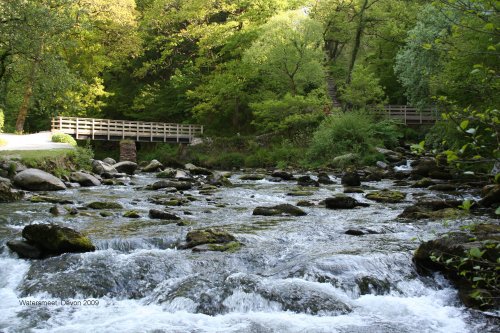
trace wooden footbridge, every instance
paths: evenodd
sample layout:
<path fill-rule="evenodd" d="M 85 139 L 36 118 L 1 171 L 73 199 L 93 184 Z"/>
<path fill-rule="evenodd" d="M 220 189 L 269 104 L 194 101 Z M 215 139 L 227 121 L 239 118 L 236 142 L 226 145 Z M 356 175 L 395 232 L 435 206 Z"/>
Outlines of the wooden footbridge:
<path fill-rule="evenodd" d="M 417 108 L 405 105 L 388 105 L 381 107 L 374 107 L 372 110 L 379 114 L 379 115 L 388 117 L 397 121 L 399 121 L 408 126 L 427 125 L 431 125 L 435 123 L 438 118 L 439 120 L 439 114 L 437 108 L 433 108 L 417 109 Z"/>
<path fill-rule="evenodd" d="M 182 143 L 191 143 L 194 138 L 203 134 L 203 126 L 198 125 L 169 123 L 149 122 L 121 120 L 97 119 L 92 118 L 60 117 L 52 118 L 52 131 L 65 133 L 73 136 L 79 140 L 84 139 L 114 141 L 119 141 L 128 139 L 138 142 L 159 142 Z"/>

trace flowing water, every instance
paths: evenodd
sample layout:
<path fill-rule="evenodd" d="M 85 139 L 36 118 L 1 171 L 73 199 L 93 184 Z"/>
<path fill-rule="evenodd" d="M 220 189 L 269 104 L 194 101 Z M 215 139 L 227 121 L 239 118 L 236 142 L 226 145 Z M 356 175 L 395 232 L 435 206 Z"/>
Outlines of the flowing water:
<path fill-rule="evenodd" d="M 396 188 L 409 194 L 403 204 L 371 203 L 370 207 L 341 211 L 328 210 L 318 206 L 303 208 L 309 215 L 300 217 L 272 217 L 252 216 L 253 207 L 295 202 L 301 199 L 317 202 L 342 191 L 340 184 L 322 186 L 309 197 L 294 197 L 286 194 L 296 187 L 295 182 L 241 181 L 238 174 L 232 177 L 233 187 L 217 189 L 212 195 L 200 194 L 198 190 L 184 191 L 184 197 L 191 195 L 189 204 L 170 208 L 187 222 L 184 226 L 148 218 L 149 208 L 164 209 L 160 203 L 152 203 L 151 197 L 173 195 L 158 191 L 147 191 L 143 187 L 154 182 L 153 176 L 141 174 L 132 178 L 127 186 L 70 189 L 53 195 L 73 199 L 77 208 L 93 201 L 116 201 L 142 214 L 140 219 L 123 218 L 123 210 L 102 218 L 97 211 L 79 209 L 82 215 L 54 217 L 48 212 L 52 204 L 24 202 L 0 205 L 0 332 L 296 332 L 371 332 L 444 332 L 495 332 L 499 329 L 494 318 L 464 308 L 458 300 L 457 292 L 442 276 L 420 277 L 411 262 L 413 252 L 421 241 L 435 238 L 436 234 L 472 222 L 469 220 L 405 222 L 395 218 L 425 190 Z M 18 237 L 26 224 L 49 222 L 61 224 L 87 233 L 97 247 L 93 253 L 68 254 L 43 260 L 20 260 L 3 245 L 9 240 Z M 177 249 L 190 229 L 218 226 L 234 234 L 245 245 L 235 253 L 207 252 L 200 253 Z M 393 187 L 393 181 L 367 183 L 367 191 Z M 345 235 L 347 229 L 361 229 L 367 233 L 362 236 Z M 369 202 L 360 194 L 351 194 L 360 201 Z M 22 305 L 27 301 L 41 301 L 42 304 Z"/>

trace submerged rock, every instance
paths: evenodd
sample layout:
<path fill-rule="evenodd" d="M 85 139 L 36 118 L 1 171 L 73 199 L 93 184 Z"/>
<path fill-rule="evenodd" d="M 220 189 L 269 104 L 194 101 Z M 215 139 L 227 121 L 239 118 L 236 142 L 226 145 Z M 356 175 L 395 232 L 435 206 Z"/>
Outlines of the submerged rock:
<path fill-rule="evenodd" d="M 390 203 L 397 203 L 401 202 L 406 198 L 406 194 L 398 191 L 394 191 L 386 189 L 384 189 L 385 190 L 371 192 L 365 195 L 366 198 L 377 202 Z"/>
<path fill-rule="evenodd" d="M 29 245 L 33 246 L 41 252 L 40 256 L 53 255 L 58 255 L 69 252 L 73 253 L 90 252 L 95 250 L 95 247 L 92 243 L 89 238 L 83 235 L 77 231 L 70 228 L 60 226 L 53 224 L 35 224 L 24 227 L 21 235 L 25 238 Z M 23 250 L 27 248 L 23 245 L 18 243 L 16 249 L 23 248 L 21 255 L 27 255 L 27 253 Z M 28 248 L 30 252 L 34 249 Z"/>
<path fill-rule="evenodd" d="M 449 184 L 437 184 L 428 187 L 429 190 L 444 192 L 455 192 L 457 189 L 455 185 Z"/>
<path fill-rule="evenodd" d="M 435 185 L 435 182 L 431 179 L 426 177 L 416 181 L 411 187 L 414 188 L 427 188 L 430 186 Z"/>
<path fill-rule="evenodd" d="M 328 198 L 324 200 L 326 208 L 331 209 L 352 209 L 359 206 L 364 207 L 368 207 L 369 205 L 370 204 L 360 202 L 357 200 L 351 197 L 343 195 L 337 195 L 339 196 Z"/>
<path fill-rule="evenodd" d="M 253 215 L 272 216 L 280 215 L 301 216 L 307 215 L 307 213 L 302 210 L 301 209 L 290 204 L 281 204 L 276 206 L 268 207 L 256 207 L 253 212 Z"/>
<path fill-rule="evenodd" d="M 35 203 L 44 202 L 60 204 L 73 204 L 73 201 L 63 198 L 56 197 L 47 195 L 33 195 L 30 199 L 31 202 Z"/>
<path fill-rule="evenodd" d="M 123 217 L 132 218 L 139 218 L 141 217 L 139 213 L 138 212 L 134 210 L 129 210 L 131 211 L 126 211 L 123 215 Z"/>
<path fill-rule="evenodd" d="M 27 169 L 17 174 L 14 178 L 14 184 L 26 190 L 35 191 L 52 191 L 65 190 L 66 188 L 65 184 L 58 178 L 44 171 L 37 169 Z"/>

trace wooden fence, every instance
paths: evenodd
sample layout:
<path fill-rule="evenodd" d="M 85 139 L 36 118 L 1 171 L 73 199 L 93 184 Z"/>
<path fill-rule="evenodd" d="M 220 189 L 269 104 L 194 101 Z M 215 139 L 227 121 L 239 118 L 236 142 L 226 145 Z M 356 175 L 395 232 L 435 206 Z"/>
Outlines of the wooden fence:
<path fill-rule="evenodd" d="M 52 132 L 60 132 L 75 136 L 76 139 L 85 139 L 115 141 L 127 139 L 145 142 L 168 142 L 191 143 L 194 137 L 203 134 L 203 126 L 197 125 L 169 123 L 146 122 L 121 120 L 98 119 L 88 118 L 66 117 L 57 117 L 52 119 Z"/>
<path fill-rule="evenodd" d="M 417 125 L 434 124 L 439 117 L 438 112 L 436 108 L 428 108 L 420 110 L 414 107 L 403 105 L 387 105 L 383 107 L 376 107 L 372 109 L 380 115 L 385 115 L 393 119 L 398 120 L 405 124 L 409 126 L 413 125 Z"/>

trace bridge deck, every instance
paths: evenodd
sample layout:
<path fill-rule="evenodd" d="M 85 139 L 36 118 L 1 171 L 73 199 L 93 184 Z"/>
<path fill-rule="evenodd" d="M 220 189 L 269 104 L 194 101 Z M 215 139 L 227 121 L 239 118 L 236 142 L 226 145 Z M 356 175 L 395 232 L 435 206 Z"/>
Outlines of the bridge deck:
<path fill-rule="evenodd" d="M 91 118 L 65 117 L 52 118 L 52 131 L 65 133 L 70 135 L 74 135 L 76 139 L 85 139 L 115 141 L 127 139 L 144 142 L 168 142 L 191 143 L 194 137 L 203 134 L 203 126 L 198 125 L 167 123 L 147 122 L 120 120 L 97 119 Z"/>

